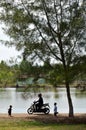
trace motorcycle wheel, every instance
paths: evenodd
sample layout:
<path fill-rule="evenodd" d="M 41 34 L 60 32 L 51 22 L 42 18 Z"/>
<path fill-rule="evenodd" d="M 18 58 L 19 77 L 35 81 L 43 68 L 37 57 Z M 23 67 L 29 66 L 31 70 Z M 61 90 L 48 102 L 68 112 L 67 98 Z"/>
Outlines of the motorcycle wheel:
<path fill-rule="evenodd" d="M 27 111 L 28 114 L 33 114 L 33 110 L 30 108 L 28 108 Z"/>
<path fill-rule="evenodd" d="M 49 114 L 50 110 L 49 108 L 46 108 L 44 111 L 45 114 Z"/>

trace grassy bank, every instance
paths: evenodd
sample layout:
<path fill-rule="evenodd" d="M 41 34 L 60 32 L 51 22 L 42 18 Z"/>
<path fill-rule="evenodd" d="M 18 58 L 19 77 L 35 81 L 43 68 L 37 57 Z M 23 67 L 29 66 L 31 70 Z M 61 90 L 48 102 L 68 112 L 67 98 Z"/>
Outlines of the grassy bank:
<path fill-rule="evenodd" d="M 25 120 L 19 119 L 15 120 L 17 119 L 8 120 L 10 119 L 6 120 L 8 119 L 0 119 L 0 130 L 85 130 L 86 128 L 86 124 L 76 124 L 78 125 L 74 124 L 73 125 L 61 124 L 57 124 L 49 123 L 51 124 L 42 123 L 38 121 Z"/>

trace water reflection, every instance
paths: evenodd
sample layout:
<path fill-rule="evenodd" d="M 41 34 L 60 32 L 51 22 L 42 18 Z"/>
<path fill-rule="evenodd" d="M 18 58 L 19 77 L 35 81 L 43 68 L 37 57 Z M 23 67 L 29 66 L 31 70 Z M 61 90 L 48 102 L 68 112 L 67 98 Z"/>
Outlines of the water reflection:
<path fill-rule="evenodd" d="M 81 91 L 77 89 L 76 88 L 75 93 L 76 98 L 85 98 L 86 96 L 86 91 Z"/>
<path fill-rule="evenodd" d="M 8 107 L 11 103 L 13 107 L 13 112 L 16 113 L 25 113 L 27 112 L 27 108 L 30 106 L 33 101 L 38 99 L 38 93 L 40 93 L 41 92 L 44 98 L 44 102 L 50 104 L 50 108 L 52 114 L 53 112 L 54 102 L 57 102 L 58 107 L 58 111 L 62 113 L 62 112 L 65 113 L 67 112 L 68 114 L 68 103 L 67 99 L 66 90 L 65 88 L 44 88 L 46 89 L 40 88 L 29 88 L 29 89 L 25 91 L 24 89 L 20 89 L 16 90 L 16 88 L 6 88 L 0 91 L 0 112 L 3 113 L 7 113 Z M 71 94 L 73 102 L 74 108 L 74 112 L 79 113 L 77 112 L 86 113 L 86 92 L 83 92 L 83 93 L 79 91 L 74 88 L 71 88 Z"/>
<path fill-rule="evenodd" d="M 22 98 L 26 99 L 25 100 L 29 98 L 33 98 L 31 97 L 36 96 L 40 93 L 44 93 L 43 96 L 48 99 L 49 97 L 50 99 L 51 94 L 50 96 L 50 91 L 52 95 L 52 91 L 54 95 L 54 98 L 59 98 L 58 89 L 56 88 L 28 88 L 25 92 L 23 89 L 24 92 L 22 94 Z M 22 92 L 22 88 L 18 90 L 18 92 Z M 47 93 L 48 94 L 45 93 L 46 91 Z M 49 91 L 49 95 L 48 93 Z"/>

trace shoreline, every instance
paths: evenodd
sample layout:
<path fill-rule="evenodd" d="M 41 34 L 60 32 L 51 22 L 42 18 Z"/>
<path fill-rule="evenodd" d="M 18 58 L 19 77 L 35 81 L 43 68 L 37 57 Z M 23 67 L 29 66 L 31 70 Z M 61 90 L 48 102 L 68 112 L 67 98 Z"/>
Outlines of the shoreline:
<path fill-rule="evenodd" d="M 86 124 L 86 113 L 81 114 L 83 113 L 76 113 L 75 112 L 74 117 L 70 117 L 69 118 L 68 113 L 61 113 L 56 116 L 55 116 L 52 114 L 44 115 L 46 114 L 38 114 L 40 113 L 36 114 L 31 114 L 33 115 L 29 114 L 31 115 L 24 113 L 18 113 L 20 114 L 16 113 L 13 113 L 11 117 L 9 116 L 7 115 L 9 114 L 0 114 L 0 121 L 8 121 L 6 120 L 13 121 L 30 121 L 34 122 L 34 121 L 46 124 Z"/>
<path fill-rule="evenodd" d="M 12 113 L 12 116 L 15 117 L 25 117 L 30 116 L 34 116 L 38 115 L 36 116 L 41 115 L 46 115 L 44 116 L 48 115 L 46 116 L 51 115 L 53 116 L 53 114 L 51 113 L 47 115 L 48 114 L 38 113 L 29 114 L 27 113 Z M 74 117 L 79 117 L 77 116 L 86 117 L 86 113 L 74 113 Z M 69 113 L 59 113 L 57 116 L 69 117 L 68 114 Z M 8 114 L 9 113 L 0 113 L 0 117 L 9 117 Z"/>

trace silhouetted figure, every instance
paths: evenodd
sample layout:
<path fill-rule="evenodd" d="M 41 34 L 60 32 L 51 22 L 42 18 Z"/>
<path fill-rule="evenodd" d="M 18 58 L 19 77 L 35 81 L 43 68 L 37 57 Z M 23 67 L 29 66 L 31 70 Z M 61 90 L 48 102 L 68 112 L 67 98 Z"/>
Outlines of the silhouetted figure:
<path fill-rule="evenodd" d="M 38 94 L 39 99 L 35 102 L 36 104 L 36 109 L 39 110 L 43 105 L 43 100 L 41 92 L 40 94 Z"/>
<path fill-rule="evenodd" d="M 16 84 L 16 88 L 19 88 L 19 86 L 20 85 Z"/>
<path fill-rule="evenodd" d="M 57 116 L 58 112 L 57 111 L 57 103 L 54 103 L 54 116 Z"/>
<path fill-rule="evenodd" d="M 12 112 L 12 105 L 10 105 L 8 111 L 8 115 L 11 116 Z"/>

